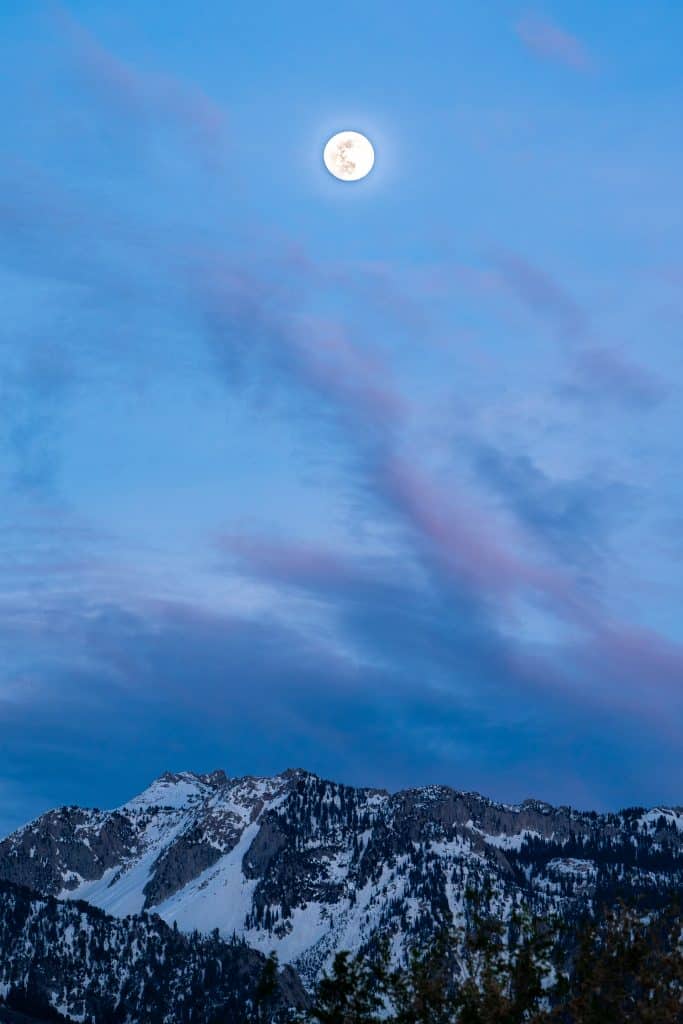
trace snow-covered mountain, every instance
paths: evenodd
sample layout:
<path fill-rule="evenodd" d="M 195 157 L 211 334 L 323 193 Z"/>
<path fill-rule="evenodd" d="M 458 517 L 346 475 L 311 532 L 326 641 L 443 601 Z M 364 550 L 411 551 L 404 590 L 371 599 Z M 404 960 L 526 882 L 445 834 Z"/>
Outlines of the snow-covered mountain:
<path fill-rule="evenodd" d="M 200 1020 L 208 1024 L 242 1023 L 258 996 L 266 958 L 238 941 L 225 942 L 214 936 L 184 935 L 152 914 L 117 919 L 80 901 L 60 901 L 5 882 L 0 882 L 0 1001 L 30 1013 L 30 1021 L 62 1019 L 101 1024 L 122 1024 L 135 1021 L 147 1024 L 187 1024 Z M 273 991 L 268 998 L 269 1021 L 289 1017 L 288 1010 L 306 1005 L 306 995 L 293 969 L 287 968 L 277 974 Z M 13 1021 L 13 1012 L 0 1008 L 0 1020 Z"/>
<path fill-rule="evenodd" d="M 632 809 L 604 816 L 529 800 L 520 805 L 499 804 L 478 795 L 435 786 L 395 793 L 342 786 L 301 770 L 289 770 L 272 778 L 228 778 L 223 772 L 164 774 L 137 798 L 110 812 L 67 807 L 49 812 L 0 842 L 0 878 L 67 899 L 81 899 L 118 917 L 150 910 L 181 930 L 244 937 L 249 945 L 266 952 L 275 948 L 282 962 L 294 965 L 309 982 L 340 948 L 360 949 L 381 931 L 390 933 L 397 957 L 420 936 L 446 925 L 467 926 L 476 899 L 501 918 L 510 916 L 514 908 L 571 916 L 590 901 L 637 893 L 656 904 L 683 890 L 683 808 Z"/>

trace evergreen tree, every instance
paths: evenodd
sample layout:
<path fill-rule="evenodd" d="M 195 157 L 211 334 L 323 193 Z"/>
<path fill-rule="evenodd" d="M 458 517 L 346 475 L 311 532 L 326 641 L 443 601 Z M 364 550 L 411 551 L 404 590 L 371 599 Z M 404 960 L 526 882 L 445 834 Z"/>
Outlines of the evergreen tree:
<path fill-rule="evenodd" d="M 390 1024 L 450 1024 L 452 1017 L 452 978 L 450 938 L 447 933 L 441 932 L 431 947 L 422 951 L 414 949 L 411 953 L 407 969 L 393 971 L 388 978 L 388 994 L 394 1013 Z"/>
<path fill-rule="evenodd" d="M 264 964 L 261 975 L 255 990 L 254 999 L 254 1017 L 256 1024 L 268 1024 L 272 1019 L 278 995 L 278 975 L 279 967 L 276 952 L 271 952 Z"/>
<path fill-rule="evenodd" d="M 361 957 L 351 959 L 349 951 L 342 951 L 335 956 L 331 976 L 324 975 L 318 986 L 314 1003 L 309 1019 L 320 1024 L 378 1024 L 378 1014 L 382 1011 L 387 987 L 387 977 L 384 954 L 377 958 Z"/>
<path fill-rule="evenodd" d="M 683 1024 L 683 950 L 681 946 L 681 919 L 675 907 L 659 917 L 646 917 L 620 903 L 616 908 L 608 910 L 600 920 L 588 922 L 584 928 L 566 996 L 555 1009 L 553 1019 L 572 1024 Z"/>

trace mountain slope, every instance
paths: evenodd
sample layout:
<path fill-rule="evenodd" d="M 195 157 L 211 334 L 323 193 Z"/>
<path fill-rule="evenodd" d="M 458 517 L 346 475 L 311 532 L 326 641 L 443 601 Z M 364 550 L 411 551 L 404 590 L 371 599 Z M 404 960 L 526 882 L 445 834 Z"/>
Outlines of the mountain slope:
<path fill-rule="evenodd" d="M 237 941 L 225 943 L 216 937 L 184 936 L 153 915 L 116 919 L 84 903 L 37 896 L 28 889 L 0 882 L 0 995 L 12 1006 L 50 1021 L 57 1013 L 86 1024 L 112 1024 L 129 1021 L 143 1021 L 147 1024 L 197 1024 L 230 1020 L 239 1024 L 253 999 L 264 968 L 264 957 Z M 287 969 L 279 974 L 279 987 L 273 1005 L 282 1008 L 305 1005 L 305 995 L 293 971 Z"/>
<path fill-rule="evenodd" d="M 516 908 L 571 917 L 593 900 L 638 895 L 655 904 L 683 890 L 683 808 L 598 815 L 529 800 L 518 806 L 496 803 L 481 796 L 436 786 L 396 793 L 343 786 L 296 769 L 268 779 L 228 779 L 223 772 L 165 774 L 138 797 L 112 812 L 64 808 L 48 813 L 0 843 L 0 877 L 55 895 L 84 900 L 117 916 L 152 910 L 184 931 L 235 933 L 263 952 L 275 949 L 283 962 L 294 964 L 310 982 L 339 948 L 360 949 L 381 931 L 391 933 L 396 957 L 418 938 L 446 924 L 467 926 L 477 892 L 491 912 L 506 919 Z"/>

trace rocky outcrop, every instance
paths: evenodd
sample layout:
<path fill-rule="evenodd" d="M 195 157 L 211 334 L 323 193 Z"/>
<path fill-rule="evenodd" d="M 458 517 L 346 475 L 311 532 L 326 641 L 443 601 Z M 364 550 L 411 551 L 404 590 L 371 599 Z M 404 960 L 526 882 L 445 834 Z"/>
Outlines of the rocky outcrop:
<path fill-rule="evenodd" d="M 48 813 L 9 839 L 0 843 L 0 862 L 2 866 L 2 878 L 20 885 L 26 885 L 41 892 L 53 894 L 64 888 L 75 887 L 80 879 L 98 879 L 108 868 L 118 866 L 123 859 L 132 857 L 136 851 L 136 836 L 127 817 L 115 811 L 109 814 L 72 807 L 65 807 Z"/>
<path fill-rule="evenodd" d="M 243 858 L 242 866 L 245 877 L 251 879 L 258 879 L 265 876 L 268 872 L 272 863 L 288 845 L 288 837 L 280 819 L 278 815 L 267 815 L 264 819 L 255 838 Z"/>
<path fill-rule="evenodd" d="M 225 851 L 204 840 L 200 827 L 196 827 L 181 837 L 161 854 L 155 863 L 152 876 L 142 890 L 145 897 L 144 909 L 148 909 L 161 903 L 218 861 Z"/>

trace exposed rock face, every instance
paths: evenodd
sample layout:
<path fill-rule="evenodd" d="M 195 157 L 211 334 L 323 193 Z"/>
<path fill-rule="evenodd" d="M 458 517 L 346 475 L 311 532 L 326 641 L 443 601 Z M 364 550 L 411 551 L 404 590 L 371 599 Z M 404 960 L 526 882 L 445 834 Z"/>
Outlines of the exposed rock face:
<path fill-rule="evenodd" d="M 49 893 L 74 886 L 82 879 L 98 879 L 106 869 L 120 865 L 122 860 L 133 857 L 136 852 L 136 836 L 127 818 L 118 812 L 104 813 L 97 811 L 82 810 L 76 807 L 64 807 L 44 814 L 35 827 L 30 826 L 16 833 L 10 845 L 0 844 L 3 862 L 2 877 L 20 885 L 27 885 L 39 891 Z"/>
<path fill-rule="evenodd" d="M 145 897 L 144 909 L 148 909 L 162 902 L 219 860 L 223 853 L 222 849 L 204 840 L 202 830 L 197 826 L 189 832 L 180 836 L 174 843 L 161 853 L 155 862 L 153 874 L 142 890 Z"/>
<path fill-rule="evenodd" d="M 119 916 L 151 909 L 183 930 L 243 936 L 249 944 L 266 952 L 274 949 L 310 982 L 339 948 L 361 949 L 382 931 L 393 933 L 397 955 L 421 936 L 444 925 L 468 926 L 473 892 L 483 894 L 490 911 L 506 919 L 516 908 L 571 917 L 590 901 L 637 893 L 654 903 L 683 892 L 683 809 L 631 810 L 601 816 L 529 800 L 518 806 L 496 803 L 476 794 L 435 786 L 395 793 L 343 786 L 295 769 L 270 779 L 228 779 L 224 773 L 164 775 L 140 796 L 112 813 L 67 808 L 49 813 L 0 843 L 0 876 L 48 893 L 83 899 Z"/>
<path fill-rule="evenodd" d="M 269 815 L 265 816 L 255 837 L 243 859 L 242 866 L 246 878 L 259 879 L 268 873 L 273 862 L 288 845 L 288 836 L 283 824 L 277 816 Z"/>
<path fill-rule="evenodd" d="M 245 1020 L 245 1009 L 254 998 L 266 958 L 238 941 L 226 942 L 214 937 L 184 936 L 155 916 L 139 916 L 118 920 L 80 901 L 59 901 L 7 883 L 0 883 L 0 990 L 10 1007 L 20 1006 L 22 1017 L 0 1009 L 0 1019 L 17 1024 L 30 1020 L 22 1014 L 31 1011 L 31 1022 L 56 1010 L 67 1018 L 90 1024 L 116 1020 L 143 1021 L 147 1024 L 182 1024 L 228 1020 L 237 1024 Z M 307 998 L 294 971 L 288 967 L 277 975 L 275 993 L 269 1005 L 269 1019 L 280 1019 L 289 1009 L 305 1007 Z"/>

